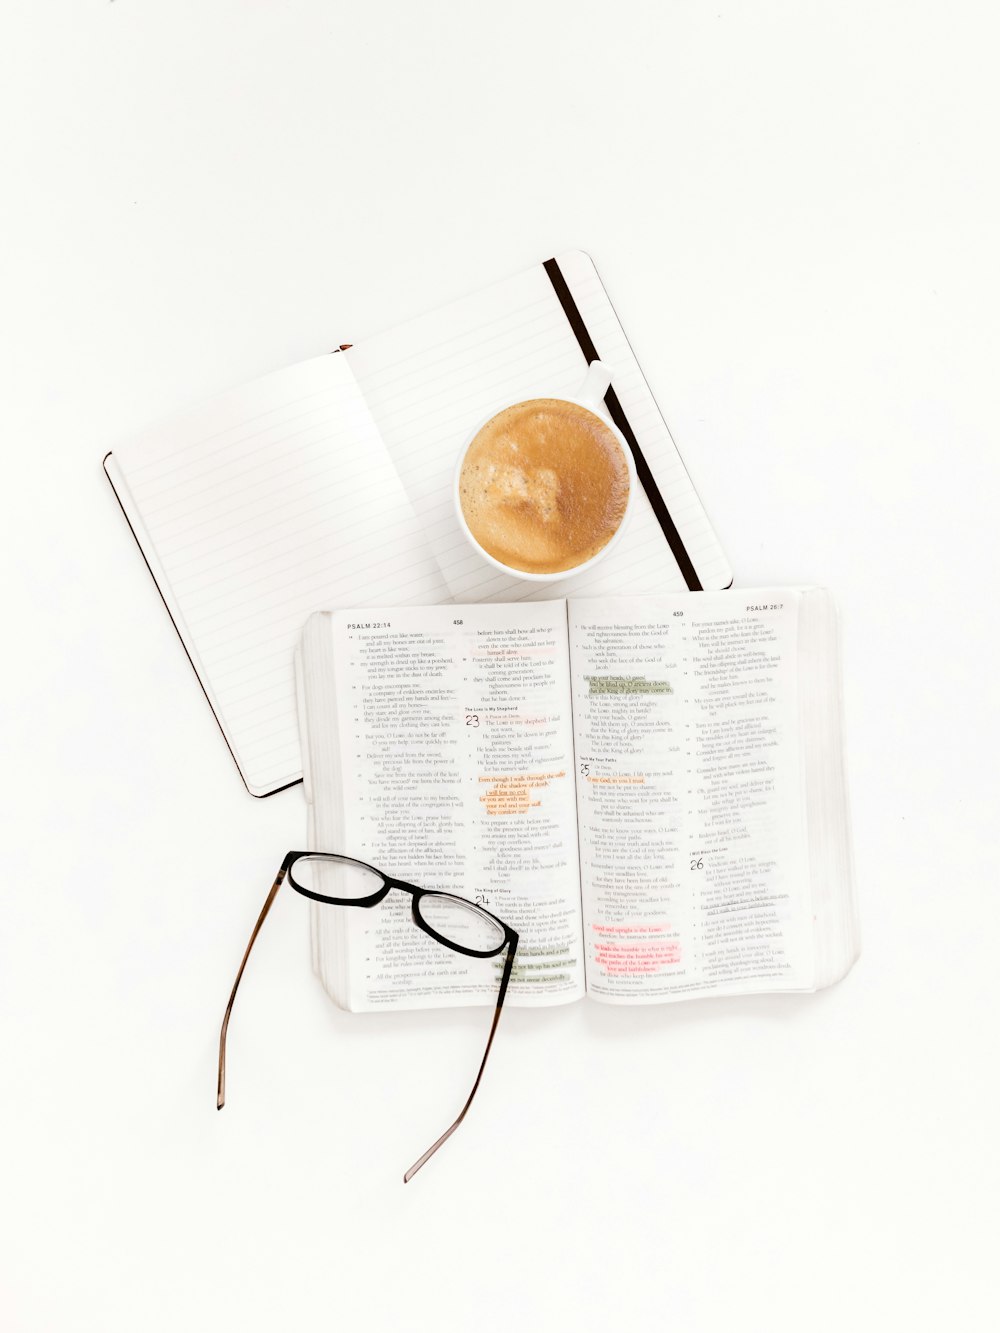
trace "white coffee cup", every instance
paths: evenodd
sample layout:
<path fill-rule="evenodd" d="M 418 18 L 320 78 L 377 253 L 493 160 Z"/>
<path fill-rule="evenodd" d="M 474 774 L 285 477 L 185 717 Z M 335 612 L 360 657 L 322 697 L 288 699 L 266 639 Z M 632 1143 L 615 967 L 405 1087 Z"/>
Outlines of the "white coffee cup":
<path fill-rule="evenodd" d="M 592 568 L 618 545 L 628 524 L 634 505 L 638 483 L 632 451 L 621 432 L 609 418 L 603 399 L 612 381 L 612 371 L 602 362 L 596 361 L 591 364 L 579 390 L 574 395 L 532 395 L 583 407 L 597 416 L 618 441 L 625 460 L 629 481 L 628 498 L 620 523 L 609 541 L 594 555 L 580 564 L 564 570 L 542 573 L 528 572 L 502 563 L 481 546 L 469 528 L 462 509 L 460 493 L 460 481 L 463 465 L 470 446 L 482 430 L 493 418 L 509 408 L 533 399 L 519 399 L 500 406 L 471 431 L 461 448 L 454 473 L 453 488 L 453 503 L 458 526 L 473 549 L 483 561 L 496 570 L 518 579 L 536 583 L 549 583 L 574 577 Z"/>

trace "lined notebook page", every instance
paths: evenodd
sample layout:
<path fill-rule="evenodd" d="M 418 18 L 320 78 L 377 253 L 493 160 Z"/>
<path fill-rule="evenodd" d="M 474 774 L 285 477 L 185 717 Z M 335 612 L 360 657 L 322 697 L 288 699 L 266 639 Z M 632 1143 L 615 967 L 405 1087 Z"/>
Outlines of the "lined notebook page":
<path fill-rule="evenodd" d="M 260 796 L 301 777 L 292 653 L 307 616 L 316 609 L 341 605 L 399 605 L 447 600 L 447 590 L 345 357 L 341 354 L 321 357 L 281 371 L 215 399 L 175 421 L 115 449 L 114 458 L 129 493 L 121 497 L 147 557 L 153 553 L 157 579 L 250 791 Z"/>
<path fill-rule="evenodd" d="M 470 549 L 453 516 L 452 485 L 456 459 L 469 432 L 506 404 L 526 398 L 574 393 L 581 385 L 588 365 L 545 270 L 541 265 L 477 294 L 364 341 L 346 353 L 387 448 L 419 516 L 450 592 L 458 600 L 479 601 L 686 590 L 686 585 L 646 497 L 641 491 L 627 534 L 613 553 L 587 574 L 546 585 L 519 582 L 491 569 Z M 705 588 L 721 588 L 731 583 L 731 572 L 588 255 L 573 251 L 557 259 L 601 357 L 615 371 L 614 387 Z"/>

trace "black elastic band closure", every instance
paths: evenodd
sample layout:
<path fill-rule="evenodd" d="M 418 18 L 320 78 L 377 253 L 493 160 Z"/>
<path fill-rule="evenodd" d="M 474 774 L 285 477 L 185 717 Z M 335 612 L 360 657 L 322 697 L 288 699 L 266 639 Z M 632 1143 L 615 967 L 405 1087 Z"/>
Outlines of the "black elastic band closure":
<path fill-rule="evenodd" d="M 604 400 L 611 418 L 629 444 L 632 451 L 638 478 L 689 590 L 702 591 L 702 585 L 621 404 L 613 387 L 610 387 Z M 588 364 L 601 359 L 556 260 L 552 258 L 544 262 L 545 270 Z"/>

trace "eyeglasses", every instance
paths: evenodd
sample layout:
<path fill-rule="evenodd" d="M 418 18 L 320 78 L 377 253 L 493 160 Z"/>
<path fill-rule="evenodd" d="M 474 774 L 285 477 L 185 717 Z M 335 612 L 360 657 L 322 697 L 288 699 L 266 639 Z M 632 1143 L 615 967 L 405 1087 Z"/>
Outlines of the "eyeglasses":
<path fill-rule="evenodd" d="M 473 1087 L 457 1118 L 404 1174 L 404 1183 L 409 1181 L 461 1124 L 479 1087 L 498 1024 L 518 943 L 518 933 L 476 903 L 454 894 L 424 889 L 389 875 L 361 861 L 334 853 L 290 851 L 285 857 L 252 932 L 227 1004 L 220 1035 L 217 1102 L 218 1110 L 225 1104 L 225 1065 L 227 1030 L 236 993 L 252 948 L 285 876 L 296 891 L 314 901 L 349 907 L 372 908 L 380 904 L 394 888 L 412 895 L 411 914 L 415 925 L 440 944 L 465 956 L 484 959 L 498 956 L 506 950 L 496 1006 L 484 1054 Z"/>

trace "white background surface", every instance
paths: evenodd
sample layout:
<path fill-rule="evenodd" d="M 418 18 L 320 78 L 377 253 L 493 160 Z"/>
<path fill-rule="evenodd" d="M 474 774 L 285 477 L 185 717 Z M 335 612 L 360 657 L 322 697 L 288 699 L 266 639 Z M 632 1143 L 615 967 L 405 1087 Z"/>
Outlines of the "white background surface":
<path fill-rule="evenodd" d="M 0 1322 L 5 1330 L 344 1329 L 984 1329 L 997 1326 L 997 615 L 997 24 L 989 4 L 540 2 L 397 4 L 8 0 L 0 31 L 3 523 L 3 866 L 0 960 Z M 244 942 L 283 852 L 305 836 L 298 790 L 258 803 L 245 794 L 99 466 L 114 441 L 205 394 L 372 332 L 575 245 L 591 251 L 743 586 L 816 581 L 836 590 L 843 613 L 849 750 L 865 953 L 845 983 L 816 997 L 697 1002 L 636 1012 L 596 1006 L 507 1014 L 470 1120 L 410 1187 L 400 1175 L 461 1104 L 486 1032 L 485 1011 L 355 1019 L 333 1009 L 309 971 L 305 904 L 280 897 L 249 970 L 231 1031 L 229 1105 L 214 1110 L 217 1025 Z"/>

